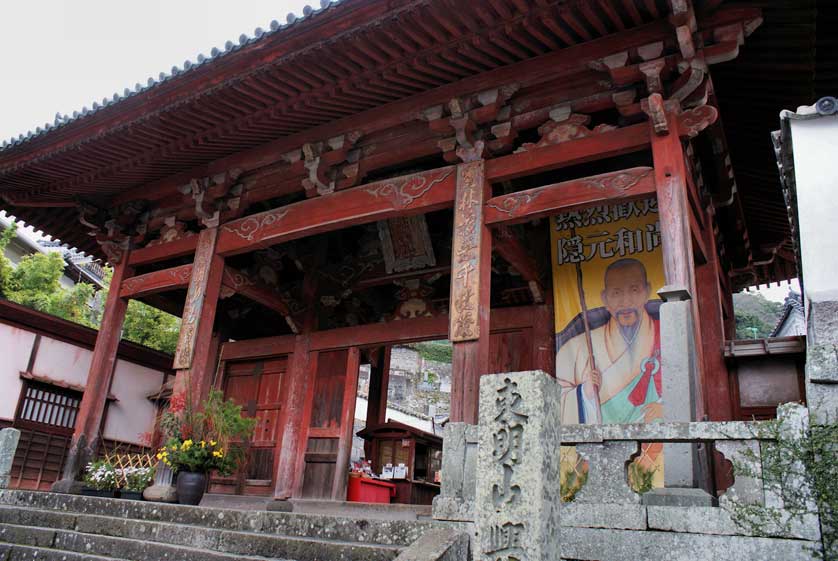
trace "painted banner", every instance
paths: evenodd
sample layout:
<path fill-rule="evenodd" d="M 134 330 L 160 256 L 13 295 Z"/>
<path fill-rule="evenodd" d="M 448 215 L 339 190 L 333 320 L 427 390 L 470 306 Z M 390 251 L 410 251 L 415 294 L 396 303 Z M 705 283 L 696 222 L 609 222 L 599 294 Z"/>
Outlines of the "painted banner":
<path fill-rule="evenodd" d="M 662 374 L 660 364 L 659 290 L 664 284 L 659 218 L 656 198 L 592 207 L 560 214 L 551 218 L 551 238 L 556 331 L 556 375 L 562 389 L 562 424 L 636 423 L 662 420 Z M 663 478 L 659 446 L 644 446 L 641 454 L 645 470 L 658 480 Z"/>

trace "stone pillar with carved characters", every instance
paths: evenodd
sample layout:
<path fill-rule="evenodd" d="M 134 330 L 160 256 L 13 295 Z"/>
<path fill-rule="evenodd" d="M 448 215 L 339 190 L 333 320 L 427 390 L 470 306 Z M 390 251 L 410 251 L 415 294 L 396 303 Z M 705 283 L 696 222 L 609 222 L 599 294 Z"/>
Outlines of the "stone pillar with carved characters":
<path fill-rule="evenodd" d="M 541 371 L 530 371 L 482 376 L 480 383 L 479 434 L 476 502 L 477 526 L 477 543 L 474 549 L 476 559 L 482 561 L 505 561 L 511 559 L 531 561 L 551 561 L 560 559 L 560 448 L 561 412 L 560 389 L 555 379 Z"/>

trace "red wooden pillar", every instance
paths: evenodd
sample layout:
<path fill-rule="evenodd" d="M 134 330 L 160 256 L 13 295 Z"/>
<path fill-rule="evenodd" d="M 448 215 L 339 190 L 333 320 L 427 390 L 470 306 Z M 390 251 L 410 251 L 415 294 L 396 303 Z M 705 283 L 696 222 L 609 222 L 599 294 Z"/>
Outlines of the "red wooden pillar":
<path fill-rule="evenodd" d="M 388 391 L 389 387 L 390 359 L 391 346 L 385 346 L 377 351 L 375 364 L 371 365 L 370 378 L 368 397 L 368 405 L 366 421 L 366 427 L 371 427 L 386 422 L 386 412 Z"/>
<path fill-rule="evenodd" d="M 305 453 L 304 423 L 308 423 L 305 413 L 309 385 L 311 385 L 312 371 L 310 363 L 310 335 L 305 334 L 296 336 L 293 352 L 287 368 L 282 399 L 283 406 L 279 418 L 279 428 L 275 453 L 277 460 L 277 466 L 275 480 L 274 499 L 287 500 L 294 495 L 302 476 L 298 468 L 298 456 Z"/>
<path fill-rule="evenodd" d="M 690 229 L 690 211 L 687 192 L 687 169 L 683 146 L 679 134 L 677 116 L 664 108 L 660 94 L 653 94 L 649 99 L 650 125 L 652 129 L 651 140 L 660 222 L 661 238 L 666 286 L 664 292 L 685 292 L 690 299 L 694 293 L 693 265 L 694 261 Z M 661 121 L 665 121 L 665 129 L 661 129 Z"/>
<path fill-rule="evenodd" d="M 704 386 L 706 412 L 710 421 L 722 421 L 733 420 L 733 412 L 727 365 L 724 356 L 725 330 L 721 289 L 719 281 L 720 267 L 716 250 L 716 239 L 713 231 L 712 216 L 708 215 L 704 236 L 704 242 L 707 249 L 707 262 L 696 269 L 697 306 L 701 311 L 702 349 L 704 357 Z"/>
<path fill-rule="evenodd" d="M 317 353 L 311 351 L 310 333 L 317 327 L 317 309 L 316 304 L 317 276 L 312 273 L 306 275 L 303 286 L 303 299 L 308 308 L 301 326 L 302 333 L 296 337 L 286 373 L 286 380 L 281 397 L 282 406 L 279 418 L 279 428 L 275 451 L 276 465 L 274 500 L 286 500 L 299 495 L 302 488 L 305 450 L 307 446 L 309 419 L 310 419 L 317 362 Z M 319 253 L 321 257 L 326 255 L 325 246 Z"/>
<path fill-rule="evenodd" d="M 348 351 L 340 424 L 340 436 L 336 461 L 335 472 L 332 488 L 332 500 L 346 501 L 348 471 L 354 432 L 354 417 L 357 395 L 360 360 L 359 347 L 350 347 Z"/>
<path fill-rule="evenodd" d="M 483 219 L 483 208 L 486 200 L 491 199 L 491 188 L 485 177 L 485 160 L 478 160 L 458 165 L 457 176 L 452 253 L 449 337 L 453 344 L 451 406 L 450 419 L 455 422 L 477 423 L 480 376 L 488 372 L 490 344 L 490 296 L 492 236 Z"/>
<path fill-rule="evenodd" d="M 213 326 L 220 293 L 224 267 L 224 259 L 215 253 L 218 231 L 217 227 L 202 229 L 199 237 L 183 314 L 179 339 L 174 361 L 174 369 L 178 370 L 175 393 L 189 389 L 189 396 L 197 405 L 207 396 L 212 385 L 217 353 L 213 352 Z"/>
<path fill-rule="evenodd" d="M 95 456 L 99 443 L 103 416 L 117 358 L 119 344 L 128 301 L 119 297 L 121 283 L 124 279 L 130 277 L 132 273 L 128 265 L 128 252 L 124 251 L 118 262 L 112 263 L 114 270 L 103 313 L 102 321 L 96 340 L 83 396 L 81 401 L 69 452 L 63 467 L 62 478 L 52 486 L 53 491 L 62 492 L 72 492 L 74 483 L 81 474 L 83 468 Z"/>

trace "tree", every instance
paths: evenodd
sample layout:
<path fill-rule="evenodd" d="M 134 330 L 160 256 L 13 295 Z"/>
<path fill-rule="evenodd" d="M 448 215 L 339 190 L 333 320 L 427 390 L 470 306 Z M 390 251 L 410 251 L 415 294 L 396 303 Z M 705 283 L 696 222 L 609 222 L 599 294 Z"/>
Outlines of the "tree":
<path fill-rule="evenodd" d="M 65 260 L 57 253 L 37 253 L 23 257 L 15 268 L 3 253 L 15 234 L 16 224 L 0 233 L 0 296 L 16 303 L 80 324 L 97 329 L 101 322 L 101 306 L 94 302 L 105 302 L 113 270 L 106 269 L 105 286 L 97 297 L 93 285 L 86 283 L 78 283 L 68 290 L 59 283 L 65 267 Z M 173 353 L 176 347 L 179 333 L 180 319 L 141 302 L 131 300 L 128 306 L 124 323 L 122 337 L 127 340 L 165 352 Z"/>
<path fill-rule="evenodd" d="M 768 300 L 763 295 L 744 292 L 733 295 L 734 309 L 736 324 L 736 337 L 740 339 L 747 339 L 764 338 L 770 336 L 782 313 L 782 304 Z"/>

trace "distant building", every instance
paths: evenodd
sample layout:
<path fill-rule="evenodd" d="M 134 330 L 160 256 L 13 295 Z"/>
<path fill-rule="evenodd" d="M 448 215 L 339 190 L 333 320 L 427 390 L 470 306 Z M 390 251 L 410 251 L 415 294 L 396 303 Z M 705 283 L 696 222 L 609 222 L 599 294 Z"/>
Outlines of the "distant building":
<path fill-rule="evenodd" d="M 35 233 L 32 229 L 21 224 L 4 212 L 0 210 L 0 231 L 6 230 L 17 222 L 18 226 L 15 237 L 9 244 L 5 250 L 5 255 L 15 268 L 25 256 L 41 253 L 60 252 L 66 264 L 64 273 L 59 280 L 62 287 L 69 288 L 80 282 L 85 282 L 93 285 L 97 289 L 104 287 L 104 267 L 91 256 L 66 247 L 59 242 L 45 238 Z"/>
<path fill-rule="evenodd" d="M 770 337 L 780 337 L 806 335 L 806 326 L 805 313 L 803 304 L 801 294 L 791 290 L 786 298 L 780 319 L 771 334 Z"/>

